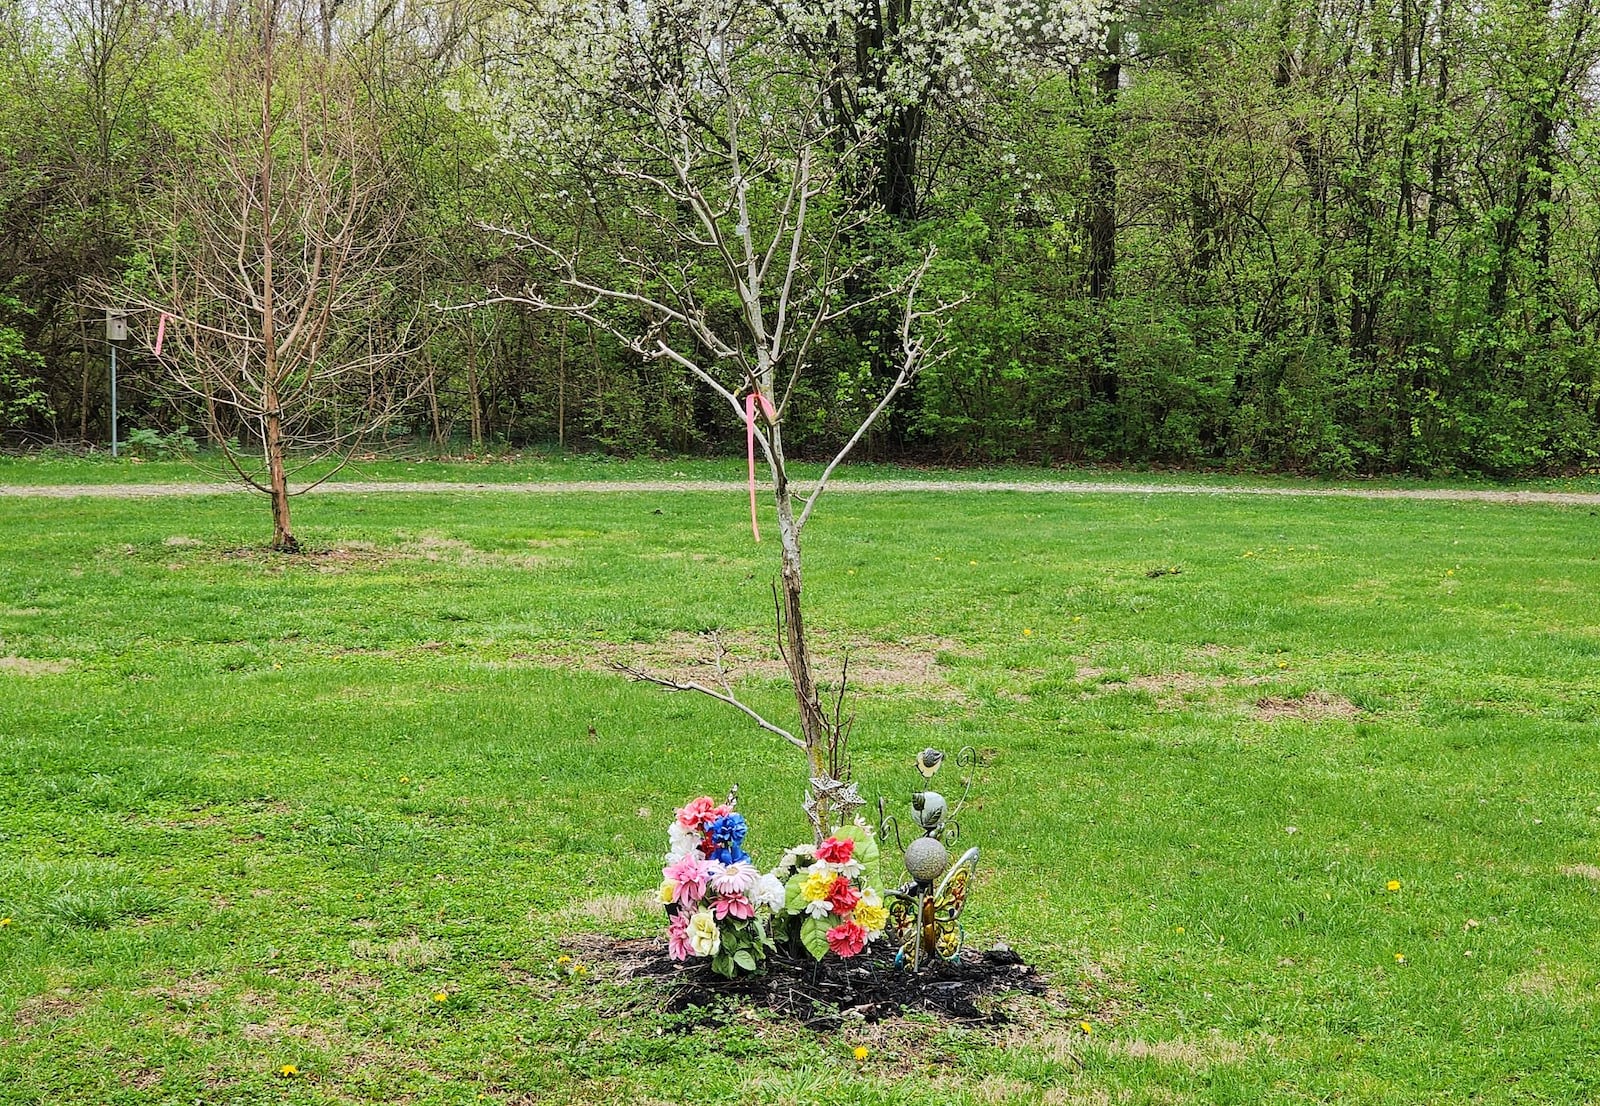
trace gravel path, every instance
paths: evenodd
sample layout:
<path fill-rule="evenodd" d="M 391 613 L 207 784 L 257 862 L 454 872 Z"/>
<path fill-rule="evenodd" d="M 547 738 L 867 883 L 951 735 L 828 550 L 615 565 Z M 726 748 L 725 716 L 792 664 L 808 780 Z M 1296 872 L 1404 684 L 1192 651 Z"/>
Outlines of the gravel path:
<path fill-rule="evenodd" d="M 1462 501 L 1514 504 L 1600 506 L 1600 493 L 1509 491 L 1486 489 L 1406 489 L 1343 487 L 1282 487 L 1065 481 L 837 480 L 829 484 L 830 493 L 892 493 L 1009 492 L 1054 494 L 1177 495 L 1230 495 Z M 685 480 L 571 481 L 488 483 L 433 481 L 405 482 L 331 482 L 315 488 L 315 494 L 434 493 L 493 493 L 500 494 L 744 492 L 747 485 L 738 481 Z M 0 486 L 0 497 L 63 498 L 99 497 L 125 499 L 228 494 L 246 490 L 238 485 L 220 483 Z"/>

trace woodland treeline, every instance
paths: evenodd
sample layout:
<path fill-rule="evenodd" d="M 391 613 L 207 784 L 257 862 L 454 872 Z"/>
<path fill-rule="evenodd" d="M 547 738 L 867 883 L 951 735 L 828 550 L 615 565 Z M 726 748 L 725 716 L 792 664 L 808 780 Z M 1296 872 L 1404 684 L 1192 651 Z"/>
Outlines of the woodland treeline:
<path fill-rule="evenodd" d="M 898 396 L 862 447 L 871 456 L 950 461 L 1083 460 L 1245 465 L 1330 473 L 1386 471 L 1528 473 L 1594 466 L 1600 443 L 1600 173 L 1596 173 L 1596 0 L 1161 0 L 1052 18 L 1048 1 L 1019 7 L 999 0 L 832 0 L 811 45 L 773 86 L 775 95 L 807 98 L 805 75 L 817 61 L 851 70 L 814 109 L 864 151 L 818 206 L 872 214 L 834 242 L 863 292 L 934 250 L 924 291 L 960 304 L 948 318 L 947 353 Z M 126 301 L 133 335 L 120 354 L 122 427 L 253 441 L 257 421 L 224 410 L 150 351 L 161 295 L 207 296 L 171 262 L 199 235 L 220 233 L 255 177 L 217 169 L 262 134 L 220 123 L 256 81 L 270 113 L 315 110 L 316 126 L 270 130 L 305 171 L 280 189 L 364 174 L 342 233 L 365 235 L 362 296 L 341 305 L 300 370 L 365 349 L 362 372 L 320 396 L 305 425 L 355 425 L 384 392 L 383 435 L 612 451 L 714 451 L 742 446 L 743 428 L 671 359 L 641 357 L 588 318 L 501 299 L 539 276 L 520 234 L 626 264 L 655 241 L 617 181 L 586 159 L 593 135 L 550 125 L 565 105 L 562 67 L 523 64 L 569 28 L 560 2 L 340 0 L 0 0 L 0 434 L 8 447 L 105 442 L 109 432 L 104 307 Z M 882 390 L 885 318 L 868 310 L 823 327 L 807 355 L 808 414 L 785 430 L 799 454 L 835 449 Z M 675 0 L 615 6 L 645 34 L 666 34 Z M 273 22 L 279 66 L 262 86 L 248 59 L 261 49 L 263 19 Z M 340 158 L 310 139 L 338 128 Z M 786 18 L 776 3 L 750 5 L 765 20 Z M 561 64 L 582 64 L 581 44 L 566 43 Z M 285 213 L 315 204 L 289 193 Z"/>

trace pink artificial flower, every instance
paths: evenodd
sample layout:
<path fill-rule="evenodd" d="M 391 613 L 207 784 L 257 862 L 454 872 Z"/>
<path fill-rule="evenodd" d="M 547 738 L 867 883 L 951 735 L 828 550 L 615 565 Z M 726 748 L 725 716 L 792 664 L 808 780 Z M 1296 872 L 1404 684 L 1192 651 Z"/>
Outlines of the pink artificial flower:
<path fill-rule="evenodd" d="M 852 858 L 855 842 L 850 838 L 840 839 L 833 836 L 824 840 L 815 850 L 815 855 L 818 860 L 833 864 L 845 864 Z"/>
<path fill-rule="evenodd" d="M 841 915 L 848 915 L 855 909 L 859 902 L 861 897 L 860 893 L 845 876 L 838 876 L 834 880 L 827 897 L 835 912 Z"/>
<path fill-rule="evenodd" d="M 679 825 L 691 830 L 698 830 L 708 821 L 707 817 L 714 808 L 713 800 L 709 797 L 703 796 L 692 800 L 683 807 L 676 811 L 676 819 Z"/>
<path fill-rule="evenodd" d="M 669 953 L 672 959 L 679 961 L 686 961 L 693 953 L 687 934 L 690 914 L 686 911 L 680 910 L 670 921 L 668 928 Z"/>
<path fill-rule="evenodd" d="M 677 883 L 676 900 L 680 905 L 691 906 L 705 896 L 711 869 L 705 860 L 695 855 L 685 857 L 663 869 L 663 878 Z"/>
<path fill-rule="evenodd" d="M 754 917 L 754 907 L 745 895 L 741 894 L 718 896 L 713 905 L 713 911 L 716 919 L 720 921 L 727 917 L 732 917 L 736 919 L 749 919 Z"/>
<path fill-rule="evenodd" d="M 866 930 L 855 921 L 848 921 L 827 931 L 826 939 L 831 951 L 843 958 L 853 957 L 864 949 L 866 941 Z"/>
<path fill-rule="evenodd" d="M 727 865 L 716 865 L 711 876 L 711 884 L 720 893 L 732 895 L 747 892 L 755 883 L 761 873 L 753 864 L 747 861 L 738 861 Z"/>

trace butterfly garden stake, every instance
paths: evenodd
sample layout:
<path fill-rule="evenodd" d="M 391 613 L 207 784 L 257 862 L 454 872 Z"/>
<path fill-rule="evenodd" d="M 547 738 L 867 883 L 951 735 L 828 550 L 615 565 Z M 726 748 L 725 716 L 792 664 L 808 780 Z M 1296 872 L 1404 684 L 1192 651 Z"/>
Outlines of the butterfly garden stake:
<path fill-rule="evenodd" d="M 922 834 L 902 846 L 898 819 L 885 813 L 885 801 L 879 800 L 879 837 L 886 843 L 892 835 L 901 849 L 910 882 L 884 895 L 888 916 L 884 934 L 897 947 L 896 963 L 917 970 L 926 959 L 957 960 L 965 937 L 960 921 L 978 861 L 979 848 L 969 848 L 952 865 L 949 847 L 957 841 L 961 829 L 956 819 L 963 808 L 972 785 L 971 769 L 977 764 L 977 750 L 965 746 L 956 757 L 957 767 L 969 770 L 961 779 L 962 793 L 953 807 L 935 790 L 916 791 L 911 798 L 912 819 Z M 943 753 L 929 747 L 918 755 L 916 765 L 924 781 L 931 781 L 944 759 Z"/>

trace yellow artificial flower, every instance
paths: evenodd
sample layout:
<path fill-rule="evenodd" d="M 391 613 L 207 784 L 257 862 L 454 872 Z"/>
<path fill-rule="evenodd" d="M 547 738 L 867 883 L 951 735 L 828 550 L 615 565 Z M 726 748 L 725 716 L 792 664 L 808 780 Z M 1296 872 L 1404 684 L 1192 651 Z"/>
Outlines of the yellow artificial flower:
<path fill-rule="evenodd" d="M 1387 890 L 1393 892 L 1401 889 L 1401 881 L 1392 879 L 1387 882 L 1386 886 Z"/>
<path fill-rule="evenodd" d="M 867 905 L 864 900 L 854 911 L 853 917 L 857 924 L 870 933 L 877 933 L 885 928 L 887 921 L 887 909 L 880 905 Z"/>
<path fill-rule="evenodd" d="M 713 956 L 720 950 L 721 944 L 720 933 L 712 913 L 707 910 L 701 910 L 691 917 L 688 924 L 687 935 L 691 948 L 695 955 L 707 957 Z"/>
<path fill-rule="evenodd" d="M 674 880 L 667 879 L 663 881 L 659 889 L 658 898 L 659 902 L 663 905 L 671 904 L 674 900 L 678 889 L 678 883 Z"/>
<path fill-rule="evenodd" d="M 835 877 L 833 873 L 813 869 L 802 886 L 802 894 L 808 902 L 815 902 L 827 899 L 832 888 Z"/>
<path fill-rule="evenodd" d="M 867 1059 L 870 1054 L 870 1050 L 865 1045 L 857 1045 L 852 1052 L 857 1061 L 863 1061 Z"/>

